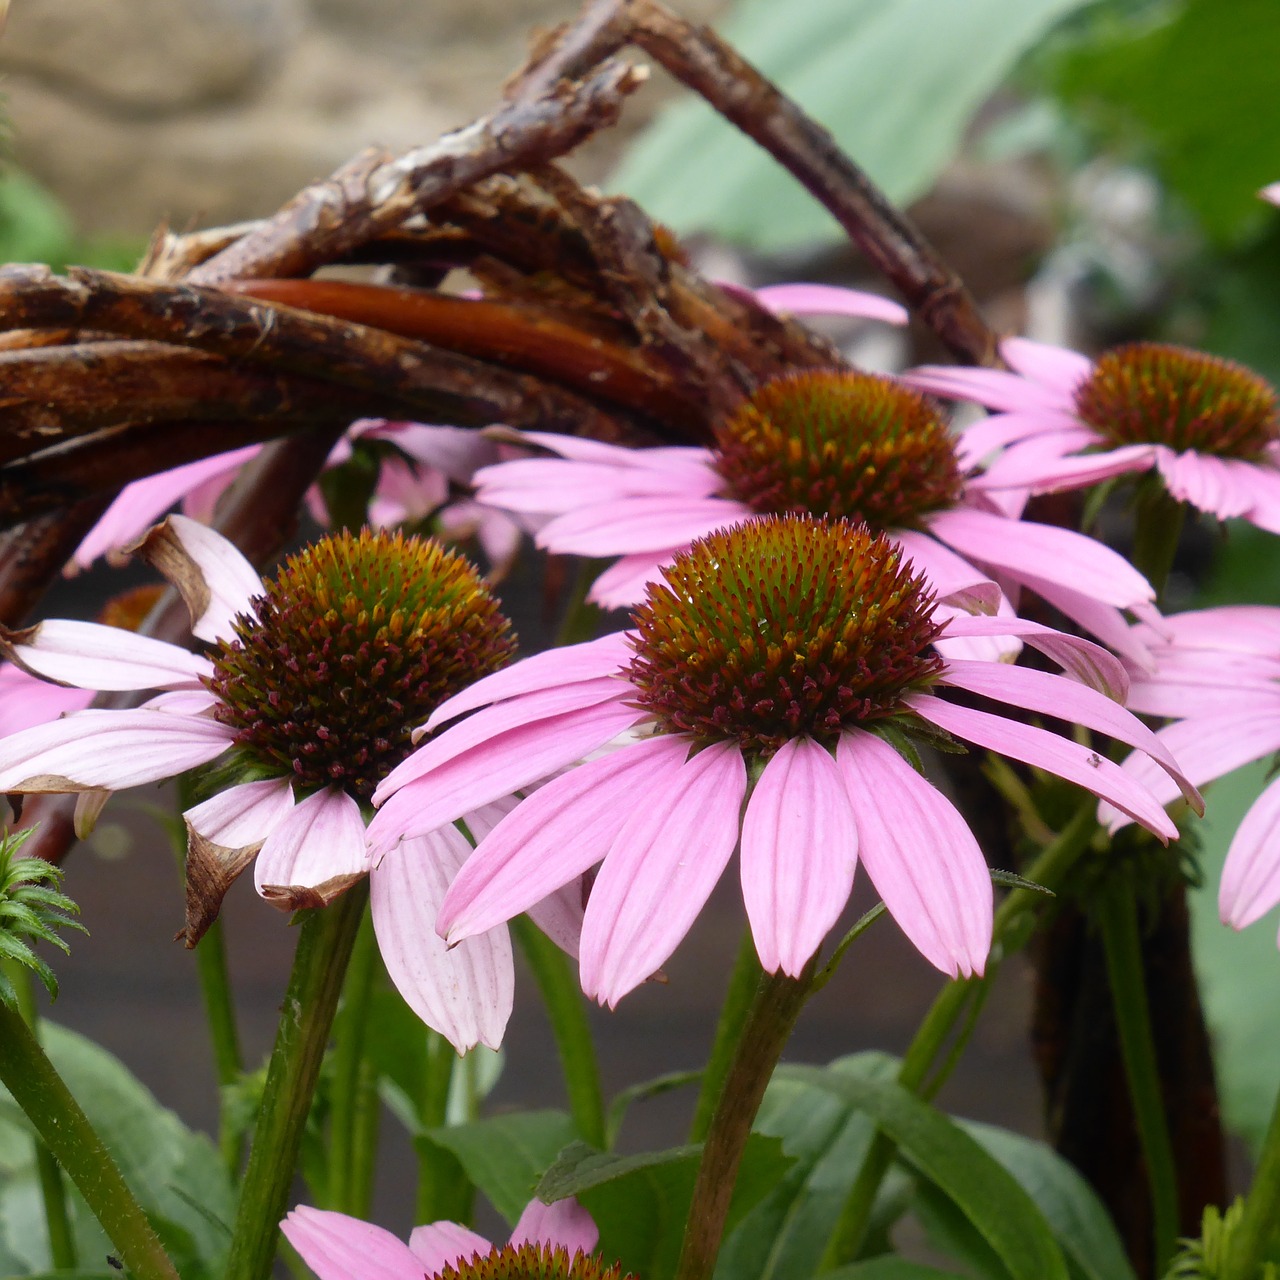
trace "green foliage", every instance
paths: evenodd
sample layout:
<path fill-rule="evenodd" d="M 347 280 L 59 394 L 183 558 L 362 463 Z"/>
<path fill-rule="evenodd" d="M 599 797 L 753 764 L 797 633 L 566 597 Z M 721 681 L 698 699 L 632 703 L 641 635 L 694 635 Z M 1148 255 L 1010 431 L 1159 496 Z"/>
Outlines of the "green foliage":
<path fill-rule="evenodd" d="M 4 832 L 0 837 L 0 960 L 29 969 L 39 977 L 51 996 L 57 995 L 57 982 L 51 967 L 35 954 L 26 940 L 48 942 L 67 953 L 70 949 L 56 930 L 70 928 L 85 931 L 71 916 L 79 912 L 75 903 L 56 889 L 64 873 L 43 859 L 19 857 L 19 850 L 32 833 L 31 829 L 14 834 Z M 11 980 L 0 966 L 0 1000 L 16 1008 L 17 994 Z"/>
<path fill-rule="evenodd" d="M 940 4 L 935 0 L 806 0 L 744 0 L 720 26 L 724 36 L 822 123 L 892 200 L 906 203 L 927 191 L 954 152 L 972 116 L 1004 78 L 1016 59 L 1061 17 L 1080 7 L 1086 0 L 969 0 L 962 4 Z M 831 219 L 773 160 L 700 102 L 685 101 L 668 110 L 632 151 L 611 182 L 679 232 L 708 231 L 768 252 L 839 240 L 842 234 Z"/>

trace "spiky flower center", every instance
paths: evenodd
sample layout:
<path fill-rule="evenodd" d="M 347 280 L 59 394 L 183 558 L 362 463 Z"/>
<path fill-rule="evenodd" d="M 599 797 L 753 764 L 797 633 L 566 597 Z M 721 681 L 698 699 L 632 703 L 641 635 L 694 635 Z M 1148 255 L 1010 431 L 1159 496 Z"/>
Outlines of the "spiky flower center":
<path fill-rule="evenodd" d="M 1099 357 L 1091 374 L 1075 392 L 1076 412 L 1087 424 L 1116 444 L 1162 444 L 1179 451 L 1190 450 L 1224 457 L 1257 461 L 1280 435 L 1280 419 L 1275 392 L 1264 379 L 1235 362 L 1169 344 L 1139 342 L 1116 348 Z"/>
<path fill-rule="evenodd" d="M 474 1254 L 470 1260 L 460 1260 L 446 1266 L 438 1273 L 441 1280 L 632 1280 L 629 1273 L 624 1277 L 619 1264 L 606 1267 L 598 1258 L 577 1252 L 571 1257 L 563 1246 L 523 1244 L 494 1248 L 488 1255 Z"/>
<path fill-rule="evenodd" d="M 235 640 L 221 643 L 209 687 L 219 700 L 216 717 L 236 731 L 236 743 L 251 762 L 270 775 L 291 774 L 304 794 L 333 784 L 366 803 L 377 785 L 412 749 L 410 735 L 445 698 L 507 662 L 515 647 L 509 625 L 472 565 L 434 540 L 367 531 L 331 535 L 290 558 L 234 625 Z"/>
<path fill-rule="evenodd" d="M 748 753 L 770 754 L 788 740 L 805 733 L 830 746 L 845 726 L 894 716 L 905 693 L 929 686 L 942 664 L 927 648 L 940 628 L 932 622 L 933 601 L 889 538 L 852 522 L 785 516 L 752 521 L 697 541 L 664 572 L 666 584 L 651 584 L 647 601 L 636 610 L 636 654 L 629 671 L 642 705 L 653 712 L 667 731 L 687 733 L 704 742 L 734 739 Z"/>
<path fill-rule="evenodd" d="M 816 369 L 785 375 L 765 384 L 716 429 L 717 459 L 714 465 L 724 479 L 726 493 L 760 513 L 800 512 L 832 518 L 862 519 L 874 529 L 916 526 L 929 513 L 953 505 L 961 495 L 962 479 L 948 427 L 927 397 L 886 377 L 851 370 Z"/>

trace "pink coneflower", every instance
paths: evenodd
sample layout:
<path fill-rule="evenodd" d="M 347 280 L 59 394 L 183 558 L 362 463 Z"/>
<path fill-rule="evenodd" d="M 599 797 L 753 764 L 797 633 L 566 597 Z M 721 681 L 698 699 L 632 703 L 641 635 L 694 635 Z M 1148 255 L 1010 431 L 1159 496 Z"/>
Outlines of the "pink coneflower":
<path fill-rule="evenodd" d="M 153 783 L 219 761 L 202 779 L 209 797 L 188 810 L 188 943 L 193 943 L 213 919 L 231 882 L 253 861 L 258 892 L 286 910 L 325 904 L 370 870 L 364 818 L 375 785 L 411 751 L 410 728 L 474 679 L 501 666 L 514 650 L 507 623 L 469 563 L 436 542 L 371 533 L 334 535 L 295 555 L 267 584 L 225 538 L 177 515 L 149 535 L 142 553 L 180 589 L 192 610 L 194 635 L 213 647 L 209 657 L 116 628 L 56 619 L 3 637 L 4 653 L 26 670 L 51 680 L 102 691 L 163 690 L 135 710 L 84 710 L 0 739 L 0 792 L 99 792 Z M 461 831 L 446 825 L 424 830 L 375 869 L 370 886 L 374 924 L 388 969 L 410 1006 L 460 1048 L 499 1042 L 512 1003 L 512 960 L 506 931 L 489 934 L 469 950 L 447 953 L 431 928 L 446 886 L 471 849 Z M 572 943 L 579 904 L 570 894 L 547 907 L 541 922 L 559 941 Z M 496 823 L 512 802 L 497 796 L 467 818 L 479 832 Z"/>
<path fill-rule="evenodd" d="M 548 550 L 599 557 L 621 556 L 595 580 L 591 599 L 609 608 L 632 604 L 643 597 L 644 587 L 690 541 L 712 530 L 773 513 L 800 512 L 822 517 L 859 519 L 894 538 L 935 590 L 944 616 L 954 610 L 1013 612 L 992 579 L 1032 590 L 1108 644 L 1128 647 L 1135 661 L 1142 661 L 1119 609 L 1144 609 L 1155 598 L 1148 582 L 1115 552 L 1074 531 L 1009 518 L 972 489 L 954 437 L 930 400 L 891 378 L 856 371 L 823 369 L 788 375 L 769 382 L 717 427 L 715 448 L 633 449 L 540 434 L 524 437 L 561 457 L 518 460 L 482 469 L 475 475 L 480 500 L 516 512 L 550 515 L 535 540 Z M 970 656 L 996 656 L 1000 646 L 966 639 L 955 651 Z"/>
<path fill-rule="evenodd" d="M 973 486 L 984 491 L 1018 490 L 1043 493 L 1089 486 L 1118 476 L 1155 470 L 1172 497 L 1224 520 L 1240 516 L 1265 529 L 1280 533 L 1280 421 L 1275 392 L 1262 378 L 1234 362 L 1173 345 L 1141 342 L 1114 348 L 1093 361 L 1077 353 L 1022 339 L 1007 339 L 1000 350 L 1014 372 L 925 366 L 905 375 L 914 385 L 941 395 L 977 402 L 996 412 L 965 430 L 961 454 L 968 464 L 996 455 Z"/>
<path fill-rule="evenodd" d="M 507 1246 L 497 1246 L 465 1227 L 446 1220 L 415 1228 L 407 1245 L 386 1230 L 343 1214 L 299 1205 L 281 1222 L 282 1233 L 320 1280 L 422 1280 L 446 1274 L 456 1280 L 537 1275 L 552 1280 L 617 1280 L 617 1274 L 590 1257 L 600 1235 L 589 1214 L 575 1200 L 567 1199 L 548 1206 L 533 1199 L 518 1220 Z"/>
<path fill-rule="evenodd" d="M 1204 785 L 1242 766 L 1280 751 L 1280 609 L 1261 606 L 1233 606 L 1186 613 L 1162 619 L 1160 633 L 1147 637 L 1157 667 L 1131 684 L 1130 706 L 1142 713 L 1175 719 L 1157 733 L 1197 785 Z M 1280 782 L 1270 781 L 1246 814 L 1230 845 L 1220 885 L 1219 908 L 1222 921 L 1238 929 L 1252 923 L 1280 902 Z M 1137 754 L 1126 761 L 1123 768 L 1166 804 L 1178 797 L 1145 757 Z M 1115 830 L 1127 823 L 1126 817 L 1104 806 L 1099 816 Z"/>
<path fill-rule="evenodd" d="M 1040 648 L 1085 681 L 1122 696 L 1126 678 L 1118 661 L 1096 645 L 1017 618 L 960 617 L 938 624 L 930 595 L 891 540 L 850 522 L 786 516 L 750 522 L 698 541 L 676 559 L 636 613 L 636 630 L 530 658 L 483 680 L 437 709 L 427 724 L 432 729 L 471 710 L 476 713 L 421 747 L 377 789 L 369 840 L 378 849 L 571 766 L 623 733 L 629 742 L 558 777 L 525 799 L 478 845 L 445 898 L 438 926 L 451 942 L 494 927 L 600 862 L 584 918 L 580 953 L 582 989 L 611 1006 L 660 967 L 687 932 L 736 848 L 740 848 L 743 897 L 760 960 L 767 970 L 799 974 L 847 903 L 859 858 L 900 926 L 927 959 L 951 975 L 981 973 L 990 943 L 993 893 L 984 858 L 959 812 L 913 768 L 911 740 L 955 736 L 1060 775 L 1111 801 L 1163 838 L 1176 833 L 1162 807 L 1106 758 L 1068 738 L 942 697 L 948 687 L 1079 723 L 1151 752 L 1179 778 L 1176 763 L 1137 719 L 1087 683 L 1004 664 L 942 658 L 934 644 L 948 636 L 1013 634 Z"/>

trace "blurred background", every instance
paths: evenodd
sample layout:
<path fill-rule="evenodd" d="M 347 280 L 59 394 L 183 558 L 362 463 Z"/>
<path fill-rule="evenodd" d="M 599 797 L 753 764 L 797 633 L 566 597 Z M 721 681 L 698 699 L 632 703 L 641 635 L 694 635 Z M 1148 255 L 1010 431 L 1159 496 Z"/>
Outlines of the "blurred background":
<path fill-rule="evenodd" d="M 1257 188 L 1280 179 L 1280 6 L 1269 0 L 943 0 L 673 0 L 680 11 L 715 24 L 817 117 L 961 272 L 996 328 L 1089 350 L 1138 336 L 1197 344 L 1280 379 L 1280 212 L 1258 200 Z M 529 30 L 573 16 L 562 0 L 14 0 L 0 49 L 10 157 L 0 178 L 0 259 L 131 267 L 157 224 L 183 229 L 260 216 L 370 142 L 404 149 L 486 112 L 525 51 Z M 64 984 L 54 1015 L 107 1047 L 191 1126 L 211 1127 L 217 1098 L 191 956 L 170 939 L 182 923 L 178 868 L 157 815 L 172 799 L 160 791 L 115 799 L 92 840 L 69 857 L 66 884 L 90 930 L 56 966 Z M 630 195 L 685 237 L 709 275 L 750 283 L 806 278 L 880 287 L 832 221 L 763 154 L 660 76 L 629 107 L 625 126 L 594 141 L 576 161 L 582 176 Z M 1259 1135 L 1280 1077 L 1280 968 L 1273 922 L 1236 937 L 1218 925 L 1212 902 L 1222 853 L 1260 769 L 1215 787 L 1205 831 L 1205 892 L 1197 895 L 1196 937 L 1230 1126 L 1246 1139 Z M 667 973 L 596 1019 L 609 1089 L 704 1061 L 741 928 L 741 906 L 731 876 Z M 819 1062 L 866 1047 L 901 1051 L 940 982 L 886 920 L 861 941 L 800 1023 L 789 1058 Z M 1028 1036 L 1029 975 L 1007 965 L 941 1106 L 1036 1134 L 1042 1125 Z M 249 1061 L 267 1052 L 293 946 L 288 922 L 238 885 L 224 912 Z M 1192 528 L 1178 566 L 1180 605 L 1250 598 L 1280 604 L 1280 561 L 1270 536 L 1235 526 Z M 493 1105 L 559 1105 L 550 1034 L 524 976 Z M 829 331 L 864 365 L 891 369 L 941 354 L 924 337 L 845 322 Z M 693 1099 L 686 1089 L 638 1105 L 623 1144 L 638 1149 L 680 1139 Z M 534 583 L 527 549 L 507 601 L 528 650 L 549 642 L 557 602 Z M 139 577 L 107 568 L 59 588 L 46 613 L 85 616 Z M 407 1227 L 411 1195 L 389 1174 L 379 1219 Z M 864 884 L 851 911 L 872 905 Z"/>

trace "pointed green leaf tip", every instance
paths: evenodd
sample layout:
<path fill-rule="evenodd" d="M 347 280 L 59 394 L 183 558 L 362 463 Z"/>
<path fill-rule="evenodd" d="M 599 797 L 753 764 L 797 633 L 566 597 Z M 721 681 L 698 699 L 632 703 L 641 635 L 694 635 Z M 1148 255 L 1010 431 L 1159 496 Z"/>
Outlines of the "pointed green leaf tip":
<path fill-rule="evenodd" d="M 39 858 L 19 856 L 19 851 L 31 834 L 31 830 L 14 833 L 5 830 L 0 839 L 0 959 L 26 967 L 38 976 L 52 997 L 57 995 L 57 981 L 50 966 L 33 952 L 28 940 L 51 942 L 65 953 L 70 949 L 56 931 L 61 928 L 85 929 L 73 917 L 79 910 L 75 903 L 56 889 L 63 875 L 61 869 Z M 11 1007 L 16 1006 L 17 996 L 11 981 L 0 966 L 0 1000 Z"/>

